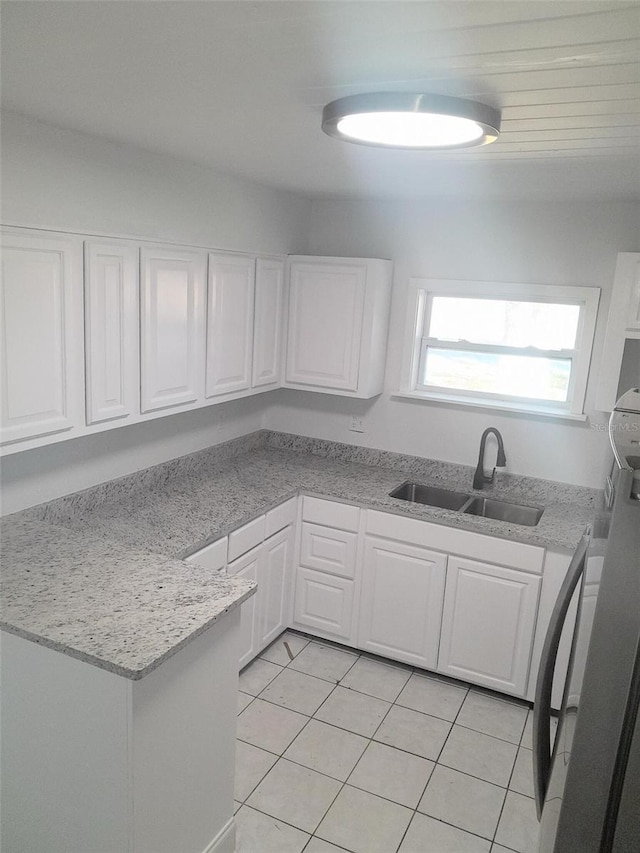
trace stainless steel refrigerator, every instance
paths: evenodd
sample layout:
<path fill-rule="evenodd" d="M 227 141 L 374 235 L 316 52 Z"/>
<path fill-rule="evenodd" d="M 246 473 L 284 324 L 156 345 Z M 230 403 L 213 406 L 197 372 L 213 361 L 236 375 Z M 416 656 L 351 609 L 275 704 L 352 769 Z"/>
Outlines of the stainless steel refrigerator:
<path fill-rule="evenodd" d="M 610 419 L 609 432 L 615 460 L 611 477 L 612 493 L 610 512 L 603 512 L 585 533 L 571 563 L 547 635 L 537 687 L 534 714 L 534 770 L 537 812 L 540 818 L 539 853 L 640 853 L 640 473 L 640 389 L 632 389 L 620 398 Z M 578 611 L 557 734 L 551 751 L 550 743 L 551 686 L 558 643 L 573 596 L 578 597 Z"/>

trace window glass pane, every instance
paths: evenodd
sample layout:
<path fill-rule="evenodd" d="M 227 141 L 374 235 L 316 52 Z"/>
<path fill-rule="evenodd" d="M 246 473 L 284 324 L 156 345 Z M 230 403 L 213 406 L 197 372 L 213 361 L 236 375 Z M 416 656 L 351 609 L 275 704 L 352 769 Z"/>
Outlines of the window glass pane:
<path fill-rule="evenodd" d="M 428 347 L 425 351 L 425 356 L 422 366 L 422 384 L 464 391 L 488 393 L 504 396 L 567 402 L 572 360 L 567 359 L 471 352 Z"/>
<path fill-rule="evenodd" d="M 490 345 L 500 345 L 516 347 L 535 347 L 548 350 L 573 349 L 575 345 L 581 306 L 508 300 L 434 296 L 431 302 L 431 307 L 428 337 L 451 341 L 465 341 Z"/>

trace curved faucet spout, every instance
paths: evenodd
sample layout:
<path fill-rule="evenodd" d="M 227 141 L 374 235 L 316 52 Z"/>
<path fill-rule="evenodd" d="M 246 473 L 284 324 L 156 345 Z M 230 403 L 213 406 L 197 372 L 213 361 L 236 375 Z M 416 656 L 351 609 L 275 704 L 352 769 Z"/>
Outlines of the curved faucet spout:
<path fill-rule="evenodd" d="M 489 427 L 483 433 L 481 438 L 478 462 L 473 481 L 473 489 L 482 489 L 485 483 L 492 483 L 494 480 L 496 467 L 506 467 L 506 461 L 503 440 L 501 435 L 497 428 Z M 495 434 L 498 444 L 496 463 L 490 476 L 487 476 L 484 471 L 484 463 L 485 447 L 487 438 L 490 433 Z"/>

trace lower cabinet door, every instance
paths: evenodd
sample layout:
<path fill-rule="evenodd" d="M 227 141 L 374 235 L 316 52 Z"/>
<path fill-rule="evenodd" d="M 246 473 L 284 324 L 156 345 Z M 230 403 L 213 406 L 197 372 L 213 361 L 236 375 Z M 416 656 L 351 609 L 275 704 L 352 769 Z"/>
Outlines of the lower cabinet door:
<path fill-rule="evenodd" d="M 268 539 L 263 543 L 263 552 L 258 581 L 263 593 L 261 597 L 262 612 L 259 616 L 260 631 L 258 644 L 260 651 L 275 639 L 283 631 L 288 627 L 290 619 L 292 548 L 293 544 L 293 527 L 290 525 Z"/>
<path fill-rule="evenodd" d="M 239 666 L 240 670 L 249 663 L 258 652 L 258 615 L 261 609 L 263 590 L 259 587 L 255 594 L 241 604 L 241 640 Z M 259 566 L 262 554 L 262 543 L 228 565 L 227 572 L 230 575 L 255 581 L 259 580 Z"/>
<path fill-rule="evenodd" d="M 457 557 L 449 557 L 438 667 L 440 672 L 518 696 L 525 695 L 535 628 L 541 577 L 532 574 Z"/>
<path fill-rule="evenodd" d="M 394 541 L 367 536 L 365 540 L 358 641 L 358 647 L 372 651 L 380 655 L 432 669 L 436 668 L 447 559 L 446 555 Z"/>
<path fill-rule="evenodd" d="M 354 593 L 355 585 L 353 581 L 310 569 L 299 567 L 296 576 L 295 604 L 294 609 L 294 625 L 304 630 L 317 631 L 324 635 L 353 645 Z"/>

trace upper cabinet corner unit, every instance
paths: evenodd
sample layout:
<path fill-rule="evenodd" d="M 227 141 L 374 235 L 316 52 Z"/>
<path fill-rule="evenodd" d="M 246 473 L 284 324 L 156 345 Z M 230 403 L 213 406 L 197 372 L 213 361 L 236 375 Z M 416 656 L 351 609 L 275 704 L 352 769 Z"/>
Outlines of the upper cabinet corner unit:
<path fill-rule="evenodd" d="M 2 379 L 1 383 L 2 443 L 10 445 L 15 442 L 69 432 L 83 422 L 84 361 L 83 352 L 82 241 L 74 236 L 49 232 L 32 232 L 26 235 L 19 231 L 8 230 L 2 234 L 2 284 L 0 329 L 2 341 Z"/>
<path fill-rule="evenodd" d="M 286 367 L 284 387 L 362 398 L 371 398 L 381 393 L 383 388 L 392 276 L 392 262 L 385 260 L 374 259 L 289 256 L 289 299 Z"/>

